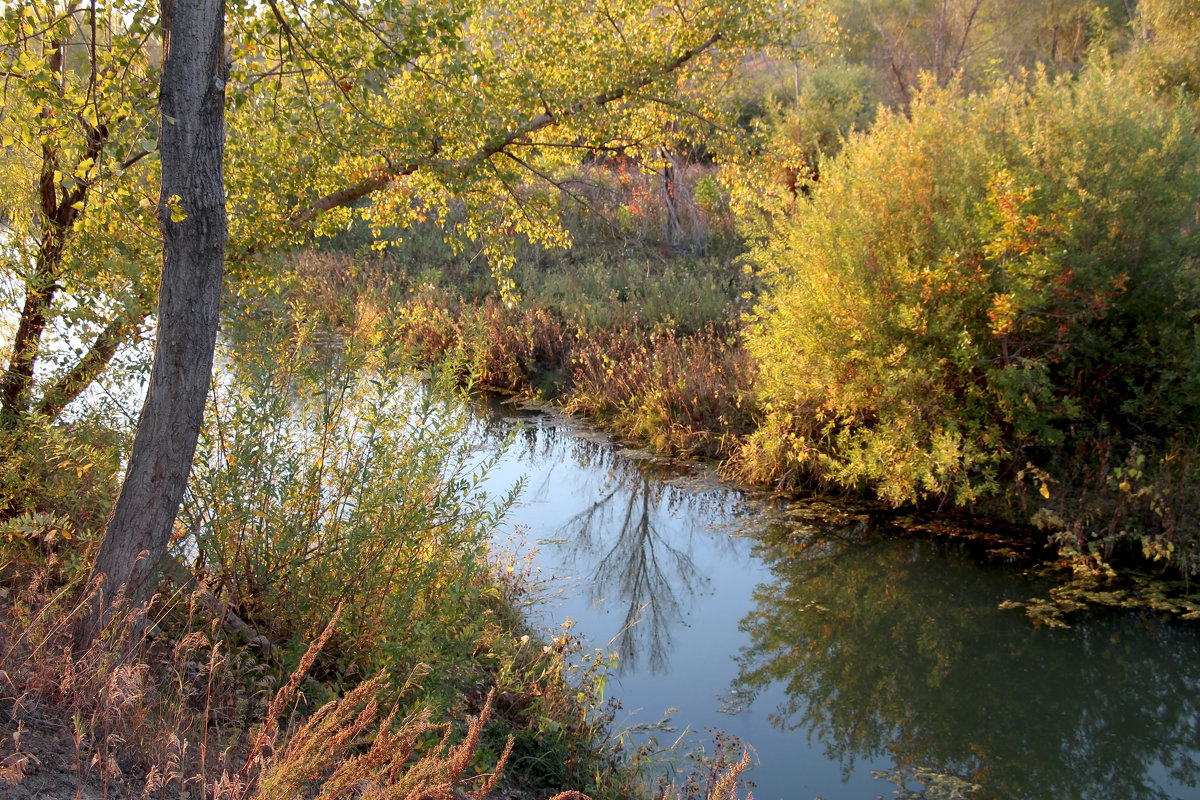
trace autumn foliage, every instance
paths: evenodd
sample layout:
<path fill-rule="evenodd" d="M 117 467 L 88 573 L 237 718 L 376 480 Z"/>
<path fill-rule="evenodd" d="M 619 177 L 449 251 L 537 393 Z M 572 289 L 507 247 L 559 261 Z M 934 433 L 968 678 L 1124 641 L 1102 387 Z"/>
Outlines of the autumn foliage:
<path fill-rule="evenodd" d="M 840 158 L 823 164 L 821 184 L 755 257 L 772 286 L 756 311 L 748 346 L 760 364 L 760 395 L 769 419 L 743 452 L 742 469 L 753 478 L 863 490 L 896 504 L 916 501 L 970 505 L 999 498 L 1025 506 L 1024 519 L 1073 489 L 1059 468 L 1069 448 L 1105 446 L 1118 462 L 1134 447 L 1161 455 L 1176 449 L 1200 410 L 1200 360 L 1194 314 L 1200 294 L 1195 197 L 1200 196 L 1200 142 L 1187 99 L 1148 104 L 1115 70 L 1096 68 L 1074 82 L 1037 77 L 964 99 L 931 87 L 912 104 L 910 117 L 887 113 L 869 134 L 851 138 Z"/>

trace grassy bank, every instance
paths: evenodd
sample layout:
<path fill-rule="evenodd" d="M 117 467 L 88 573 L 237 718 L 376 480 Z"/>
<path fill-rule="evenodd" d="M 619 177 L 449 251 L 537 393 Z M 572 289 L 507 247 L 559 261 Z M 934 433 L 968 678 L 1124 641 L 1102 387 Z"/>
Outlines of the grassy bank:
<path fill-rule="evenodd" d="M 726 459 L 737 450 L 739 438 L 754 430 L 753 368 L 742 346 L 739 318 L 754 280 L 741 267 L 719 259 L 645 253 L 632 257 L 589 249 L 593 257 L 567 263 L 543 259 L 519 265 L 512 274 L 521 300 L 509 303 L 494 294 L 471 295 L 455 288 L 473 283 L 469 272 L 439 271 L 438 276 L 412 274 L 403 258 L 316 252 L 300 255 L 288 265 L 297 295 L 312 311 L 387 344 L 396 355 L 422 366 L 435 366 L 478 388 L 516 392 L 551 401 L 596 420 L 620 434 L 645 441 L 670 454 Z"/>

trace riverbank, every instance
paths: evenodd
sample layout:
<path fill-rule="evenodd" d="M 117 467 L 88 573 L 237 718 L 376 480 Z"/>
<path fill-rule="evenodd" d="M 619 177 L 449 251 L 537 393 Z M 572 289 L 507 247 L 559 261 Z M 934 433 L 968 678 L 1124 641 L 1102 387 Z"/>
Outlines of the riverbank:
<path fill-rule="evenodd" d="M 745 349 L 741 318 L 759 287 L 755 276 L 731 260 L 642 254 L 604 259 L 591 250 L 577 262 L 555 264 L 533 258 L 513 271 L 521 301 L 508 303 L 487 292 L 485 276 L 470 277 L 461 264 L 415 275 L 402 257 L 359 259 L 344 253 L 307 253 L 291 263 L 293 286 L 311 307 L 343 324 L 369 331 L 417 365 L 453 374 L 461 384 L 537 398 L 670 456 L 714 462 L 724 477 L 742 486 L 793 496 L 822 496 L 912 519 L 914 530 L 936 530 L 939 536 L 978 540 L 981 528 L 990 526 L 993 552 L 1022 553 L 1059 582 L 1060 589 L 1027 610 L 1040 622 L 1065 625 L 1071 613 L 1089 605 L 1149 608 L 1190 619 L 1200 611 L 1200 602 L 1177 562 L 1166 558 L 1173 537 L 1188 539 L 1179 515 L 1193 502 L 1188 449 L 1152 454 L 1134 446 L 1129 463 L 1113 463 L 1128 446 L 1110 438 L 1107 453 L 1059 454 L 1044 469 L 1028 464 L 1001 492 L 983 493 L 965 506 L 939 498 L 893 503 L 824 474 L 796 473 L 787 439 L 766 437 L 774 419 L 758 392 L 756 364 Z M 1118 529 L 1131 524 L 1161 550 L 1133 547 L 1140 540 Z"/>
<path fill-rule="evenodd" d="M 1027 573 L 1028 562 L 994 552 L 993 542 L 950 538 L 894 513 L 810 502 L 791 503 L 735 489 L 714 477 L 710 466 L 664 457 L 562 413 L 527 410 L 518 399 L 482 396 L 472 405 L 495 441 L 517 432 L 489 481 L 499 491 L 521 479 L 526 487 L 502 534 L 530 549 L 534 567 L 551 580 L 528 614 L 548 626 L 570 616 L 573 632 L 619 656 L 605 693 L 621 700 L 618 722 L 638 741 L 710 743 L 704 732 L 720 728 L 737 751 L 749 745 L 755 763 L 746 775 L 758 800 L 863 799 L 889 795 L 903 783 L 912 796 L 1096 798 L 1190 797 L 1196 791 L 1185 763 L 1196 763 L 1196 747 L 1178 748 L 1197 718 L 1197 638 L 1192 626 L 1149 613 L 1094 611 L 1072 616 L 1070 631 L 1035 624 L 1001 605 L 1046 595 L 1052 583 Z M 1079 769 L 1080 758 L 1105 769 Z"/>
<path fill-rule="evenodd" d="M 438 395 L 390 368 L 386 351 L 360 337 L 327 335 L 300 314 L 244 321 L 226 328 L 218 374 L 174 548 L 183 577 L 165 580 L 148 608 L 129 609 L 88 653 L 71 653 L 73 621 L 86 605 L 82 580 L 100 534 L 123 433 L 98 438 L 83 418 L 72 428 L 48 428 L 58 448 L 28 446 L 43 457 L 42 484 L 28 468 L 27 511 L 4 520 L 0 605 L 0 764 L 12 797 L 79 796 L 306 797 L 352 784 L 423 797 L 543 798 L 567 791 L 598 798 L 637 797 L 653 791 L 643 753 L 625 746 L 602 699 L 608 663 L 567 630 L 543 639 L 520 615 L 531 586 L 524 561 L 495 550 L 490 538 L 509 501 L 477 489 L 488 468 L 452 391 Z M 711 772 L 715 789 L 730 763 Z M 737 792 L 730 776 L 721 797 Z"/>
<path fill-rule="evenodd" d="M 450 707 L 429 702 L 447 688 L 426 685 L 427 675 L 418 670 L 398 686 L 385 673 L 356 684 L 315 680 L 310 672 L 336 629 L 335 618 L 290 674 L 278 680 L 280 668 L 256 646 L 248 647 L 200 615 L 190 620 L 194 628 L 181 636 L 170 617 L 197 609 L 156 607 L 125 617 L 106 642 L 79 656 L 70 656 L 69 620 L 59 603 L 70 595 L 46 596 L 47 586 L 34 586 L 21 593 L 7 589 L 0 611 L 0 645 L 4 653 L 0 781 L 14 800 L 147 796 L 243 798 L 308 797 L 355 785 L 420 797 L 470 797 L 508 799 L 649 796 L 651 783 L 608 738 L 611 715 L 600 709 L 596 695 L 597 665 L 579 668 L 579 642 L 567 634 L 543 644 L 526 633 L 499 655 L 507 640 L 495 641 L 490 659 L 457 662 L 456 669 L 473 673 L 473 683 Z M 128 654 L 126 634 L 151 615 L 158 621 Z M 560 790 L 563 782 L 587 787 L 588 794 Z"/>

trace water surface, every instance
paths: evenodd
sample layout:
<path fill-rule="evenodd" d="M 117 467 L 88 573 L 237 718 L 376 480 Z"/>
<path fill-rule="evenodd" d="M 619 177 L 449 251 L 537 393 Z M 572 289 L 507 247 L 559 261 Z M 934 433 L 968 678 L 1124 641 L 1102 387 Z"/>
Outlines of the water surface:
<path fill-rule="evenodd" d="M 553 630 L 568 616 L 585 639 L 620 656 L 607 691 L 621 700 L 620 726 L 653 725 L 668 716 L 673 732 L 642 733 L 668 743 L 682 732 L 692 742 L 708 742 L 707 729 L 724 729 L 753 749 L 757 762 L 750 776 L 758 800 L 892 797 L 896 786 L 875 777 L 885 774 L 933 797 L 959 780 L 980 786 L 969 798 L 1053 798 L 1200 798 L 1200 629 L 1133 614 L 1096 614 L 1063 631 L 1035 627 L 1018 611 L 999 611 L 1001 601 L 1026 599 L 1046 589 L 1008 564 L 988 564 L 963 546 L 901 536 L 860 515 L 814 514 L 802 509 L 781 509 L 617 444 L 557 417 L 492 408 L 486 422 L 497 437 L 519 421 L 521 430 L 490 479 L 490 488 L 501 490 L 525 476 L 523 500 L 511 513 L 506 540 L 533 553 L 547 590 L 532 612 L 535 621 Z"/>

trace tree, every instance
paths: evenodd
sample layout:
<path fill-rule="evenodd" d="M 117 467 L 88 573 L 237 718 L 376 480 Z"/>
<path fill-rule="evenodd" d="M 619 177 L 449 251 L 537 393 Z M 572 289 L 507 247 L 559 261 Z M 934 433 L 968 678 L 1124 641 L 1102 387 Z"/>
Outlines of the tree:
<path fill-rule="evenodd" d="M 527 186 L 530 177 L 555 190 L 553 170 L 596 150 L 653 151 L 669 120 L 699 120 L 710 133 L 721 130 L 700 88 L 773 33 L 789 31 L 770 3 L 685 2 L 665 5 L 635 0 L 617 6 L 532 0 L 516 8 L 463 1 L 420 6 L 405 2 L 309 4 L 285 10 L 276 4 L 236 18 L 234 52 L 238 57 L 228 183 L 238 255 L 301 238 L 309 225 L 332 231 L 358 212 L 377 223 L 446 215 L 453 203 L 465 212 L 459 235 L 482 244 L 503 279 L 507 244 L 515 235 L 566 243 L 545 196 Z M 124 484 L 92 572 L 102 591 L 76 635 L 76 646 L 85 649 L 103 627 L 117 595 L 139 602 L 149 594 L 173 529 L 199 431 L 214 351 L 225 239 L 221 167 L 223 110 L 222 4 L 217 0 L 164 5 L 163 125 L 159 149 L 163 170 L 158 209 L 164 247 L 154 365 Z M 239 267 L 234 274 L 244 286 L 270 275 Z M 372 195 L 372 204 L 355 213 L 348 207 Z"/>
<path fill-rule="evenodd" d="M 135 600 L 143 599 L 167 546 L 187 481 L 204 411 L 215 349 L 227 229 L 223 177 L 225 92 L 228 76 L 224 43 L 225 0 L 166 0 L 162 12 L 163 62 L 160 100 L 162 123 L 159 145 L 161 177 L 158 211 L 163 244 L 163 262 L 159 293 L 157 339 L 149 384 L 121 491 L 92 569 L 92 582 L 99 585 L 90 611 L 77 630 L 76 649 L 85 649 L 105 626 L 115 593 L 123 592 Z"/>
<path fill-rule="evenodd" d="M 6 289 L 18 292 L 4 301 L 20 306 L 0 387 L 0 433 L 17 435 L 34 414 L 51 420 L 105 368 L 120 345 L 138 328 L 152 304 L 155 270 L 144 268 L 157 251 L 152 202 L 153 170 L 151 154 L 156 150 L 151 98 L 157 86 L 150 11 L 141 3 L 67 3 L 32 0 L 8 5 L 0 21 L 0 74 L 4 75 L 0 157 L 0 228 L 4 235 L 0 258 Z"/>

